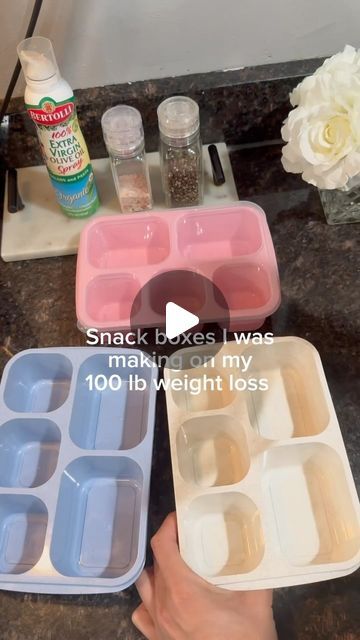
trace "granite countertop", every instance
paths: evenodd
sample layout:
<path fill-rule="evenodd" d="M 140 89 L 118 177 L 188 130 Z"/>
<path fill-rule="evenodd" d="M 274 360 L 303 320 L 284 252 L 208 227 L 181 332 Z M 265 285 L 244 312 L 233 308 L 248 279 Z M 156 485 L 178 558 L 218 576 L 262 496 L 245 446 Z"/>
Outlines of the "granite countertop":
<path fill-rule="evenodd" d="M 257 201 L 267 213 L 279 262 L 283 299 L 281 307 L 264 328 L 278 335 L 296 335 L 310 340 L 320 352 L 339 419 L 357 485 L 360 486 L 360 433 L 357 423 L 360 413 L 360 314 L 359 287 L 360 265 L 360 225 L 328 226 L 325 222 L 317 192 L 296 176 L 286 175 L 280 166 L 280 145 L 257 146 L 231 150 L 232 161 L 240 198 Z M 23 349 L 48 346 L 74 346 L 84 344 L 84 339 L 76 326 L 74 299 L 75 256 L 5 264 L 1 265 L 2 292 L 0 314 L 0 370 L 12 355 Z M 120 594 L 89 596 L 49 596 L 0 592 L 0 636 L 2 640 L 87 640 L 91 639 L 112 640 L 139 640 L 141 636 L 132 625 L 130 615 L 139 601 L 134 587 Z M 355 640 L 359 638 L 360 620 L 360 572 L 343 579 L 277 591 L 275 595 L 275 612 L 280 640 Z M 164 397 L 159 397 L 153 466 L 150 511 L 150 535 L 174 505 Z"/>

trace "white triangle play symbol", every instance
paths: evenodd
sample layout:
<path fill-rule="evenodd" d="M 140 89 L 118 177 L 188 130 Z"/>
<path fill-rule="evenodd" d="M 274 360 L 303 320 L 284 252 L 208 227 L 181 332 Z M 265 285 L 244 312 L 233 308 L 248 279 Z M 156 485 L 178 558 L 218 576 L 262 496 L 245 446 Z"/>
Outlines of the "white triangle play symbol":
<path fill-rule="evenodd" d="M 197 325 L 199 322 L 199 318 L 195 315 L 178 305 L 172 302 L 166 303 L 166 335 L 169 340 L 173 339 Z"/>

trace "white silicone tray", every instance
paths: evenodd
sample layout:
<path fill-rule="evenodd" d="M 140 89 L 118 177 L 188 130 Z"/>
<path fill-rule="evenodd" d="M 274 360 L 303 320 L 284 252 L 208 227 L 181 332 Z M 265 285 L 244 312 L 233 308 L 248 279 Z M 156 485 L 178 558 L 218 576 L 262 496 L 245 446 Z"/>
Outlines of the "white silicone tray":
<path fill-rule="evenodd" d="M 311 344 L 299 338 L 276 338 L 273 345 L 240 346 L 232 343 L 223 346 L 206 367 L 189 368 L 192 355 L 209 354 L 209 347 L 198 347 L 180 350 L 185 366 L 181 371 L 165 371 L 165 380 L 202 378 L 220 375 L 223 381 L 222 390 L 203 392 L 198 396 L 173 388 L 166 390 L 173 471 L 181 554 L 191 568 L 211 583 L 235 590 L 281 587 L 336 578 L 353 572 L 360 564 L 360 507 L 341 433 L 318 352 Z M 246 378 L 268 379 L 268 391 L 235 391 L 230 389 L 230 376 Z M 249 369 L 243 374 L 231 363 L 224 364 L 224 355 L 254 356 Z"/>

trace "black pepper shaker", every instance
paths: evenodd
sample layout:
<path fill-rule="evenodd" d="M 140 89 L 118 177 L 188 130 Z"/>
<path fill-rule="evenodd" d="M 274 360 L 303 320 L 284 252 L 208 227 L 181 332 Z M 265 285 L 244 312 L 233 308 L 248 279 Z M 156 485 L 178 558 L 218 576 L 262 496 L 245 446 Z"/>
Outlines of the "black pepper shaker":
<path fill-rule="evenodd" d="M 170 207 L 178 207 L 195 206 L 201 204 L 203 200 L 203 172 L 202 149 L 200 134 L 199 108 L 196 102 L 190 98 L 182 96 L 177 96 L 166 99 L 158 106 L 158 116 L 160 135 L 160 159 L 163 189 L 165 193 L 166 205 Z"/>

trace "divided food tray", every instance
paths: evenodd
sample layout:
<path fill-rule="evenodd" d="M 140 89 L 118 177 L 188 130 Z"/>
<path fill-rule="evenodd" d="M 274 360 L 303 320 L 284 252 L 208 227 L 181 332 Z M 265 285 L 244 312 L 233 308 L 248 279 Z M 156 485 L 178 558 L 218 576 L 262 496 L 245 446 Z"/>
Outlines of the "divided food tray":
<path fill-rule="evenodd" d="M 152 382 L 157 376 L 157 368 L 153 365 L 141 368 L 115 367 L 117 360 L 109 361 L 109 356 L 141 355 L 138 350 L 75 348 L 63 348 L 30 350 L 19 353 L 5 367 L 0 389 L 1 400 L 0 429 L 0 589 L 44 593 L 94 593 L 119 591 L 131 585 L 139 576 L 145 561 L 147 521 L 155 412 L 156 389 Z M 148 381 L 146 391 L 134 391 L 129 384 L 129 374 L 139 374 Z M 92 376 L 95 387 L 91 392 L 88 376 Z"/>
<path fill-rule="evenodd" d="M 101 330 L 132 330 L 139 316 L 138 328 L 164 326 L 164 307 L 170 301 L 189 309 L 189 299 L 193 302 L 190 310 L 198 315 L 202 322 L 221 322 L 224 318 L 224 309 L 219 294 L 225 298 L 230 320 L 230 329 L 257 329 L 280 305 L 280 287 L 276 257 L 265 214 L 259 206 L 250 202 L 240 202 L 234 205 L 211 208 L 196 208 L 105 217 L 88 222 L 81 235 L 77 264 L 76 287 L 76 307 L 79 326 L 85 329 L 94 328 Z M 163 284 L 142 288 L 156 276 L 175 270 L 189 271 L 188 277 L 184 274 L 173 283 L 170 277 L 167 287 Z M 205 277 L 215 288 L 199 285 L 199 278 L 191 277 L 194 273 Z"/>
<path fill-rule="evenodd" d="M 339 426 L 318 352 L 310 343 L 298 338 L 276 338 L 273 344 L 243 345 L 228 342 L 217 354 L 208 347 L 195 347 L 177 351 L 183 362 L 182 371 L 165 371 L 166 380 L 174 385 L 166 393 L 181 555 L 192 569 L 211 583 L 234 590 L 281 587 L 330 579 L 351 573 L 360 566 L 360 514 L 359 501 Z M 189 394 L 181 388 L 184 381 L 201 380 L 204 388 L 204 376 L 214 379 L 219 375 L 222 381 L 220 390 Z M 232 356 L 253 357 L 246 373 L 241 373 L 242 364 Z M 234 379 L 243 379 L 239 387 L 245 391 L 233 390 Z M 210 354 L 208 365 L 190 366 L 201 358 L 204 364 Z M 268 390 L 258 390 L 264 383 Z"/>

